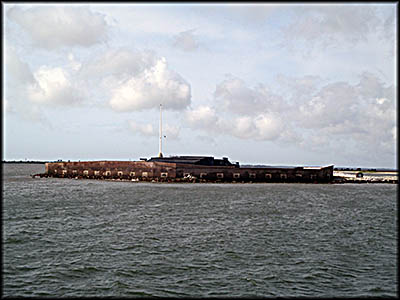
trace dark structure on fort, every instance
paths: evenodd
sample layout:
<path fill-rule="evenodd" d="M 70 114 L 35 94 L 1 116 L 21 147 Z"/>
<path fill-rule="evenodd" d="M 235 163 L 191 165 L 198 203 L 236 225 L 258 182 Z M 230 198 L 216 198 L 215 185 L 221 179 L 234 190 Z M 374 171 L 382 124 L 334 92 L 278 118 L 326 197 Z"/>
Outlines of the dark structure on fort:
<path fill-rule="evenodd" d="M 325 183 L 333 181 L 333 165 L 324 167 L 240 167 L 239 163 L 233 164 L 225 157 L 221 159 L 216 159 L 211 156 L 180 156 L 162 157 L 163 156 L 137 161 L 98 161 L 76 162 L 58 162 L 46 163 L 44 176 L 57 177 L 103 179 L 116 179 L 138 181 L 175 182 L 317 182 Z"/>

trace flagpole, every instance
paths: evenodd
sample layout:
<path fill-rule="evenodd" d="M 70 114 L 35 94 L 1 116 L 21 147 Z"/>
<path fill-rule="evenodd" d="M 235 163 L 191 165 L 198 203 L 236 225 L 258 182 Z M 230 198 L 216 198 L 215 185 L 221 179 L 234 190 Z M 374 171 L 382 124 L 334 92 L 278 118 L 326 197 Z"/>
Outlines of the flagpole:
<path fill-rule="evenodd" d="M 163 157 L 162 150 L 162 104 L 160 104 L 160 116 L 159 133 L 159 153 L 158 157 Z"/>

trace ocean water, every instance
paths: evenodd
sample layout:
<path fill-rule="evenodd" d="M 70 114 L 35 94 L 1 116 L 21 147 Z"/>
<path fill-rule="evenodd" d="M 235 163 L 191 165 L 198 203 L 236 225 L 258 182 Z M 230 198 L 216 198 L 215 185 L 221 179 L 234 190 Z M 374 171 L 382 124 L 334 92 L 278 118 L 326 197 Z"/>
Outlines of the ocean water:
<path fill-rule="evenodd" d="M 365 296 L 398 297 L 397 257 L 398 229 L 397 185 L 389 184 L 206 184 L 146 183 L 45 178 L 30 178 L 30 174 L 44 172 L 44 165 L 14 164 L 3 164 L 3 273 L 2 296 L 102 297 L 107 296 L 130 297 L 292 297 L 361 297 Z"/>

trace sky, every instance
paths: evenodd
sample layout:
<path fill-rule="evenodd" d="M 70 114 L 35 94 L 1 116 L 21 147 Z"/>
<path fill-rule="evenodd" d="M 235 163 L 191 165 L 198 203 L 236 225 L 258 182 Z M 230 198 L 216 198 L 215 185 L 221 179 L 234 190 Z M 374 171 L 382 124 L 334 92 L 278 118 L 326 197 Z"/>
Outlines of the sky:
<path fill-rule="evenodd" d="M 3 90 L 2 94 L 3 116 L 3 160 L 137 160 L 157 156 L 159 151 L 159 105 L 163 106 L 163 155 L 200 155 L 229 158 L 232 163 L 296 166 L 340 166 L 397 168 L 397 3 L 286 3 L 107 3 L 8 3 L 3 3 Z"/>

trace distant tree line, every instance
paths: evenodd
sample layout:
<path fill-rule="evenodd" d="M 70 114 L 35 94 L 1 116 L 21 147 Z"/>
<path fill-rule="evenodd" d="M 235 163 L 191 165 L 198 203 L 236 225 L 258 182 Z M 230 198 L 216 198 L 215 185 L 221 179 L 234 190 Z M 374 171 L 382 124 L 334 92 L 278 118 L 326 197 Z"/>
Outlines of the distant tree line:
<path fill-rule="evenodd" d="M 18 163 L 33 164 L 44 164 L 48 161 L 38 161 L 24 160 L 14 161 L 16 160 L 12 161 L 7 161 L 3 160 L 2 163 Z"/>

